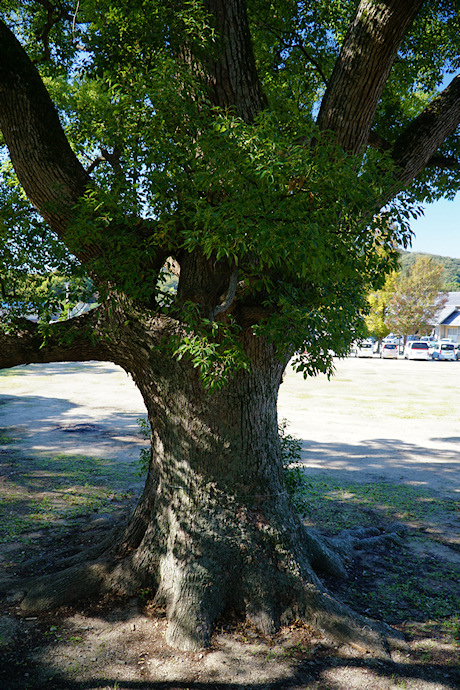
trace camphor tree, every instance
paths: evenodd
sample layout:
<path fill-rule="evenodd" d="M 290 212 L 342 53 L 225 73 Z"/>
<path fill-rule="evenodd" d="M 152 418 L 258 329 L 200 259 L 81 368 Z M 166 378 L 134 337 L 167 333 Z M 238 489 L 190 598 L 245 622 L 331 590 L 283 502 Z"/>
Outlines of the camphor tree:
<path fill-rule="evenodd" d="M 394 332 L 403 335 L 405 344 L 408 335 L 425 335 L 430 333 L 433 329 L 437 315 L 447 302 L 447 293 L 443 291 L 444 273 L 444 266 L 427 255 L 420 255 L 407 273 L 401 272 L 396 278 L 385 321 L 389 328 Z"/>
<path fill-rule="evenodd" d="M 44 252 L 51 242 L 66 249 L 74 267 L 92 278 L 100 306 L 81 317 L 50 325 L 5 317 L 0 350 L 1 368 L 32 362 L 102 360 L 116 362 L 132 376 L 143 396 L 151 428 L 151 460 L 144 491 L 128 525 L 84 562 L 28 586 L 22 606 L 25 611 L 41 610 L 112 592 L 130 595 L 149 587 L 168 614 L 168 643 L 187 650 L 207 644 L 216 617 L 235 611 L 267 634 L 296 618 L 368 650 L 381 649 L 381 628 L 346 608 L 325 590 L 317 573 L 346 574 L 341 558 L 326 540 L 307 530 L 289 503 L 283 483 L 276 405 L 281 376 L 290 358 L 307 375 L 332 370 L 330 351 L 345 355 L 351 341 L 362 335 L 366 294 L 382 285 L 385 272 L 395 267 L 395 243 L 408 245 L 408 220 L 420 201 L 453 194 L 458 187 L 460 77 L 451 78 L 458 66 L 458 20 L 453 2 L 412 0 L 320 0 L 314 3 L 256 0 L 129 0 L 44 1 L 4 2 L 0 15 L 0 126 L 8 156 L 3 157 L 2 238 L 12 256 L 23 241 Z M 177 275 L 177 293 L 162 290 L 164 276 Z M 51 248 L 43 267 L 54 269 Z M 441 90 L 437 89 L 449 73 L 451 81 Z"/>

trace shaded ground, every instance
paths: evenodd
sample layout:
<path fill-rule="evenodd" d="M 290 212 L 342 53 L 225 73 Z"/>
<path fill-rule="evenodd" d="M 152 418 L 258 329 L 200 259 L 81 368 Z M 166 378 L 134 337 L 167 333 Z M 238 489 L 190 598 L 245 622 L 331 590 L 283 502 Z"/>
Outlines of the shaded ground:
<path fill-rule="evenodd" d="M 388 689 L 441 690 L 460 687 L 460 523 L 458 507 L 460 417 L 453 402 L 460 378 L 460 364 L 348 360 L 338 364 L 338 375 L 331 383 L 320 379 L 307 382 L 288 372 L 280 398 L 280 417 L 291 419 L 290 431 L 302 439 L 302 477 L 294 471 L 290 478 L 297 487 L 297 503 L 307 522 L 331 535 L 363 526 L 369 530 L 349 567 L 349 580 L 327 582 L 336 595 L 371 617 L 384 619 L 408 635 L 408 648 L 394 651 L 391 660 L 374 660 L 351 649 L 334 647 L 327 639 L 315 637 L 306 625 L 291 626 L 270 639 L 260 637 L 252 628 L 237 621 L 220 623 L 210 649 L 197 654 L 177 652 L 164 644 L 165 622 L 162 611 L 152 608 L 148 591 L 137 601 L 103 601 L 84 610 L 61 610 L 54 615 L 23 617 L 19 610 L 20 593 L 2 598 L 0 609 L 0 689 L 38 688 L 79 690 L 84 688 L 225 690 L 302 688 L 316 690 Z M 25 366 L 0 374 L 0 583 L 55 570 L 61 558 L 76 554 L 102 539 L 117 522 L 129 513 L 144 482 L 136 475 L 138 454 L 144 443 L 136 419 L 144 413 L 141 399 L 124 373 L 110 364 Z M 386 541 L 377 538 L 385 533 L 391 535 Z M 409 390 L 418 390 L 415 400 Z"/>

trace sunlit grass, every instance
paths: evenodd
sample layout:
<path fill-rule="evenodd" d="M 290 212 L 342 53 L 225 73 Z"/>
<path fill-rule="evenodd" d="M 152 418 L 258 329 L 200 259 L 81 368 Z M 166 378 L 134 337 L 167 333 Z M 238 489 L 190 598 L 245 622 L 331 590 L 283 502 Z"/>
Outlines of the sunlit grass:
<path fill-rule="evenodd" d="M 373 518 L 368 513 L 363 512 L 363 508 L 371 509 L 381 516 L 394 520 L 411 520 L 425 522 L 440 512 L 458 513 L 459 505 L 455 500 L 439 496 L 426 489 L 404 485 L 397 485 L 386 483 L 366 483 L 338 482 L 332 478 L 304 476 L 303 480 L 297 487 L 296 503 L 301 513 L 319 525 L 336 532 L 346 528 L 355 523 L 360 524 L 372 522 Z"/>

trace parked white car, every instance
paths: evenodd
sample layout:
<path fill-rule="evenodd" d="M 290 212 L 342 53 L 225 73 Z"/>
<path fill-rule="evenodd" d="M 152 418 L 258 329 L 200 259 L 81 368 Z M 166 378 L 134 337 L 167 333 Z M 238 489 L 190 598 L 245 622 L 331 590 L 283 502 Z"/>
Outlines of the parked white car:
<path fill-rule="evenodd" d="M 404 350 L 404 359 L 421 360 L 430 360 L 429 343 L 426 341 L 415 340 L 407 343 Z"/>
<path fill-rule="evenodd" d="M 383 342 L 382 345 L 380 355 L 381 358 L 397 358 L 398 356 L 399 347 L 397 343 L 387 342 Z"/>
<path fill-rule="evenodd" d="M 356 357 L 373 357 L 374 346 L 373 342 L 369 341 L 364 341 L 360 343 L 355 343 L 352 348 L 351 353 Z"/>

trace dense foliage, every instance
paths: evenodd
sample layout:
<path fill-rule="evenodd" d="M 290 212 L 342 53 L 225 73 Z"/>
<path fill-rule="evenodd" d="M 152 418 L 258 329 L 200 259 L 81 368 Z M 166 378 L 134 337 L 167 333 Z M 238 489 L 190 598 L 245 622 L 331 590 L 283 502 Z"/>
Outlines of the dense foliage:
<path fill-rule="evenodd" d="M 396 270 L 386 276 L 384 284 L 382 288 L 376 291 L 371 292 L 368 297 L 368 312 L 365 319 L 368 335 L 377 339 L 380 343 L 385 337 L 391 333 L 391 328 L 388 319 L 391 310 L 392 300 L 395 291 L 396 283 L 399 274 Z"/>
<path fill-rule="evenodd" d="M 381 149 L 345 151 L 317 128 L 315 116 L 355 7 L 355 2 L 282 3 L 248 2 L 248 14 L 258 75 L 264 92 L 264 108 L 246 117 L 213 102 L 203 72 L 221 50 L 220 37 L 204 3 L 194 1 L 172 6 L 155 0 L 130 2 L 85 2 L 74 8 L 64 2 L 4 2 L 0 15 L 22 40 L 58 110 L 67 137 L 82 164 L 91 172 L 91 182 L 65 234 L 65 245 L 77 254 L 82 245 L 99 246 L 98 255 L 81 266 L 31 209 L 4 152 L 2 174 L 0 274 L 4 302 L 9 302 L 21 273 L 28 284 L 23 303 L 36 309 L 39 295 L 32 289 L 26 273 L 83 269 L 95 278 L 102 298 L 114 285 L 132 300 L 190 324 L 204 344 L 188 339 L 177 353 L 188 353 L 203 365 L 203 378 L 210 381 L 207 354 L 231 367 L 245 364 L 238 344 L 238 327 L 230 309 L 210 331 L 218 304 L 204 307 L 200 296 L 188 289 L 166 301 L 157 269 L 159 259 L 197 252 L 216 274 L 222 295 L 234 280 L 237 299 L 258 309 L 253 325 L 256 333 L 273 339 L 280 352 L 298 351 L 298 365 L 310 373 L 331 368 L 330 351 L 345 353 L 351 341 L 363 333 L 362 319 L 369 290 L 382 286 L 384 273 L 396 267 L 396 245 L 408 243 L 410 213 L 417 214 L 417 202 L 453 192 L 458 184 L 458 172 L 433 168 L 418 176 L 417 183 L 394 199 L 395 161 Z M 426 3 L 403 42 L 374 119 L 378 135 L 390 141 L 426 106 L 446 74 L 456 69 L 458 17 L 447 1 L 435 11 Z M 458 138 L 451 136 L 441 147 L 445 157 L 457 153 Z M 42 317 L 48 320 L 50 295 L 46 296 Z M 193 60 L 204 66 L 194 70 Z"/>

